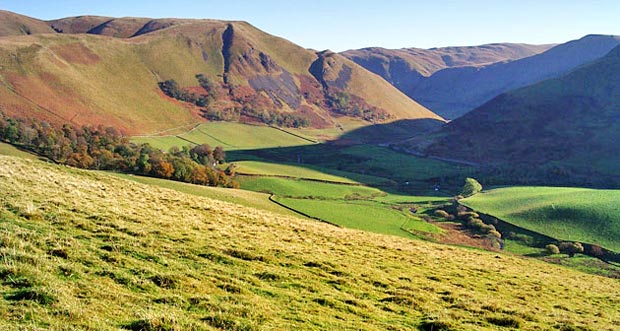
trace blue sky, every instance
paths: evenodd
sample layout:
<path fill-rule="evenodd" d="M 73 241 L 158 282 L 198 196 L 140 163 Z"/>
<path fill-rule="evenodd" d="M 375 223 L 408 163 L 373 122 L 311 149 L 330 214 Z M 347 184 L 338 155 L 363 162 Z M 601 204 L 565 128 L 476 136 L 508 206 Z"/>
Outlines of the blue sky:
<path fill-rule="evenodd" d="M 0 8 L 41 19 L 50 19 L 88 14 L 119 17 L 123 16 L 201 18 L 245 20 L 265 31 L 288 39 L 306 48 L 342 50 L 372 46 L 391 48 L 414 47 L 426 48 L 443 46 L 474 45 L 494 42 L 559 43 L 579 38 L 587 34 L 620 34 L 620 0 L 471 0 L 467 1 L 447 0 L 427 1 L 403 0 L 308 0 L 304 1 L 290 0 L 205 0 L 201 1 L 181 0 L 172 1 L 140 0 L 101 0 L 97 1 L 77 0 L 0 0 Z"/>

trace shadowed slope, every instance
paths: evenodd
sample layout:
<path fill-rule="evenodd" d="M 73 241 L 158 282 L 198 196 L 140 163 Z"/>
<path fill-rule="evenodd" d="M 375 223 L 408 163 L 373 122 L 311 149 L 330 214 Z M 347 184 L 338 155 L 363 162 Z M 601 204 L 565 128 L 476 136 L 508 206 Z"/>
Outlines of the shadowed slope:
<path fill-rule="evenodd" d="M 563 178 L 566 183 L 574 182 L 600 186 L 616 186 L 620 184 L 618 173 L 620 161 L 617 151 L 617 143 L 620 139 L 620 107 L 620 45 L 602 58 L 590 64 L 581 67 L 559 78 L 549 80 L 501 95 L 477 109 L 450 123 L 434 135 L 425 151 L 430 154 L 489 164 L 508 166 L 512 168 L 523 167 L 524 171 L 532 167 L 542 169 L 546 166 L 554 166 L 547 170 L 554 172 L 558 180 Z M 422 146 L 420 139 L 410 142 L 409 146 Z"/>

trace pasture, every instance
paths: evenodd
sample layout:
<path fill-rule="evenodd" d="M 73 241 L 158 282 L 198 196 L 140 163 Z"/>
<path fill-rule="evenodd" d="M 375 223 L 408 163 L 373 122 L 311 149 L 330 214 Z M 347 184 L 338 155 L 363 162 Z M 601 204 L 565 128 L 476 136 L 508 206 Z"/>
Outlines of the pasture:
<path fill-rule="evenodd" d="M 620 251 L 620 196 L 620 190 L 604 190 L 580 188 L 540 187 L 508 187 L 485 191 L 472 197 L 461 200 L 462 204 L 482 213 L 489 214 L 515 225 L 562 240 L 571 241 L 577 241 L 600 245 L 609 249 Z"/>

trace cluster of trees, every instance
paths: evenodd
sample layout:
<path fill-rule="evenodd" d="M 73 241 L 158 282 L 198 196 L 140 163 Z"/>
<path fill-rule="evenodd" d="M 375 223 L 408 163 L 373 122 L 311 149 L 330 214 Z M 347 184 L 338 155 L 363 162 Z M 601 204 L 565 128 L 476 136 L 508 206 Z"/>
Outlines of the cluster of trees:
<path fill-rule="evenodd" d="M 275 125 L 285 127 L 292 127 L 296 128 L 309 126 L 310 122 L 306 117 L 292 113 L 286 113 L 266 110 L 266 109 L 258 111 L 253 108 L 246 105 L 240 109 L 235 107 L 223 109 L 217 109 L 209 108 L 203 110 L 203 116 L 209 120 L 220 121 L 235 121 L 239 120 L 241 116 L 245 116 L 253 118 L 270 125 Z"/>
<path fill-rule="evenodd" d="M 135 145 L 113 128 L 100 126 L 96 127 L 85 126 L 78 128 L 68 124 L 58 127 L 45 122 L 34 120 L 18 120 L 11 118 L 0 112 L 0 140 L 25 148 L 61 164 L 87 169 L 110 170 L 151 176 L 210 186 L 239 187 L 233 179 L 234 174 L 232 168 L 222 171 L 216 168 L 216 164 L 225 162 L 225 152 L 220 145 L 214 149 L 207 145 L 201 145 L 193 147 L 187 146 L 180 149 L 174 146 L 167 154 L 147 144 Z"/>
<path fill-rule="evenodd" d="M 172 98 L 182 101 L 192 103 L 199 107 L 205 107 L 212 103 L 216 98 L 217 94 L 215 87 L 209 79 L 202 74 L 197 74 L 196 77 L 200 85 L 208 94 L 199 94 L 182 89 L 176 81 L 172 79 L 159 83 L 159 86 L 163 93 Z"/>
<path fill-rule="evenodd" d="M 361 118 L 367 121 L 375 122 L 378 121 L 383 121 L 390 118 L 389 114 L 376 107 L 370 106 L 362 99 L 343 91 L 337 91 L 335 92 L 327 93 L 327 105 L 334 111 L 341 114 L 353 117 Z"/>
<path fill-rule="evenodd" d="M 242 115 L 253 118 L 267 124 L 288 127 L 306 127 L 310 124 L 308 119 L 301 115 L 290 113 L 285 113 L 263 109 L 264 110 L 256 110 L 256 107 L 250 106 L 252 100 L 246 100 L 243 107 L 232 107 L 221 109 L 208 106 L 217 99 L 217 90 L 215 85 L 204 74 L 196 74 L 196 78 L 199 84 L 208 94 L 201 94 L 190 92 L 180 87 L 178 83 L 172 79 L 160 82 L 159 86 L 163 93 L 172 98 L 182 101 L 191 103 L 199 107 L 203 107 L 202 112 L 204 117 L 210 120 L 219 121 L 238 121 Z M 236 100 L 240 102 L 243 100 Z"/>
<path fill-rule="evenodd" d="M 562 252 L 566 254 L 570 257 L 574 257 L 578 253 L 584 253 L 584 248 L 582 244 L 578 242 L 562 242 L 558 245 L 554 244 L 549 244 L 545 246 L 545 249 L 548 254 L 558 254 Z M 596 246 L 601 252 L 594 252 L 595 254 L 598 253 L 602 255 L 602 250 L 600 246 Z"/>

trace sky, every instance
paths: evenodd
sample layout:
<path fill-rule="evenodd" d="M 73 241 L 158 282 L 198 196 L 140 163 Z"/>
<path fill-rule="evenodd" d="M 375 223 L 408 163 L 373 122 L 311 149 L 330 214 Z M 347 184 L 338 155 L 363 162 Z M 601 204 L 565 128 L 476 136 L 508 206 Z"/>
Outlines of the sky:
<path fill-rule="evenodd" d="M 418 47 L 423 48 L 474 45 L 497 42 L 514 42 L 536 44 L 561 43 L 591 34 L 609 34 L 620 35 L 620 0 L 427 0 L 423 1 L 411 0 L 254 0 L 193 0 L 158 1 L 154 0 L 0 0 L 0 9 L 46 20 L 79 15 L 94 15 L 120 17 L 127 16 L 161 18 L 165 17 L 186 18 L 205 18 L 231 20 L 244 20 L 271 34 L 283 37 L 303 47 L 319 50 L 329 49 L 336 51 L 374 46 L 389 48 Z"/>

